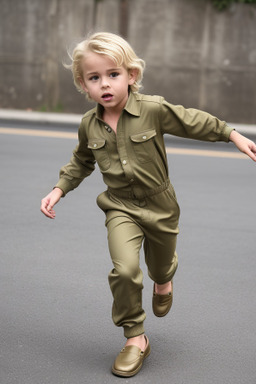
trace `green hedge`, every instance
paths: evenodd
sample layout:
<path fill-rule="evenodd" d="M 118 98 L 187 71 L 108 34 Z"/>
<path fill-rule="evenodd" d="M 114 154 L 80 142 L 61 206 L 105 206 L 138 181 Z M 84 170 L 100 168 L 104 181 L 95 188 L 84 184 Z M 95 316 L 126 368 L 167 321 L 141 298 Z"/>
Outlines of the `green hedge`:
<path fill-rule="evenodd" d="M 233 3 L 243 3 L 252 4 L 256 4 L 256 0 L 211 0 L 214 6 L 219 10 L 223 10 L 227 8 Z"/>

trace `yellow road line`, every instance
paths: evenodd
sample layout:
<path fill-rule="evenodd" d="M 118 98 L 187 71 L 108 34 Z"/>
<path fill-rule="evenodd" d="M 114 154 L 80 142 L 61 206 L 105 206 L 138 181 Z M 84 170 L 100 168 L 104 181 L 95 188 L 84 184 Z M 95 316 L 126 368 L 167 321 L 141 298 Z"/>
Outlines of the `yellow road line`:
<path fill-rule="evenodd" d="M 239 152 L 218 151 L 214 150 L 191 149 L 181 148 L 176 148 L 166 147 L 167 154 L 173 154 L 195 156 L 215 157 L 226 158 L 248 159 L 247 156 Z M 0 134 L 23 135 L 28 136 L 47 137 L 54 138 L 77 139 L 77 133 L 58 131 L 29 129 L 9 128 L 0 127 Z"/>
<path fill-rule="evenodd" d="M 189 149 L 181 148 L 173 148 L 167 147 L 166 150 L 167 153 L 170 154 L 189 155 L 211 157 L 230 158 L 247 159 L 249 158 L 244 154 L 239 152 L 218 151 L 214 150 Z"/>

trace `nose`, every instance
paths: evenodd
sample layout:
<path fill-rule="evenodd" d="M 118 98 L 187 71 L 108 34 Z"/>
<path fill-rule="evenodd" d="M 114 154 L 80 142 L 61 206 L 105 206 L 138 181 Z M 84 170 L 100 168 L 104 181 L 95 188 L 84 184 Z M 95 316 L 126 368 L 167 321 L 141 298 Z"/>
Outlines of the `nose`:
<path fill-rule="evenodd" d="M 104 88 L 108 88 L 109 87 L 109 83 L 108 78 L 104 76 L 103 78 L 102 76 L 101 87 Z"/>

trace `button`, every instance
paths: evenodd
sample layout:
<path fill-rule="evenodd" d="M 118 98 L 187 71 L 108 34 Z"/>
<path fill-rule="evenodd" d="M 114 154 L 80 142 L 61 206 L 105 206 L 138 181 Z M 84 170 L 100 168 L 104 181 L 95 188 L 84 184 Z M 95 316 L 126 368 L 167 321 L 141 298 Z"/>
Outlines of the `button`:
<path fill-rule="evenodd" d="M 134 179 L 130 179 L 130 183 L 133 183 L 134 181 Z"/>
<path fill-rule="evenodd" d="M 112 131 L 113 130 L 109 127 L 108 126 L 107 130 L 110 134 Z"/>
<path fill-rule="evenodd" d="M 126 162 L 128 161 L 124 160 L 122 161 L 123 165 L 126 165 L 128 163 Z"/>
<path fill-rule="evenodd" d="M 142 138 L 145 140 L 147 137 L 145 134 Z"/>
<path fill-rule="evenodd" d="M 93 146 L 95 149 L 97 146 L 96 142 Z"/>

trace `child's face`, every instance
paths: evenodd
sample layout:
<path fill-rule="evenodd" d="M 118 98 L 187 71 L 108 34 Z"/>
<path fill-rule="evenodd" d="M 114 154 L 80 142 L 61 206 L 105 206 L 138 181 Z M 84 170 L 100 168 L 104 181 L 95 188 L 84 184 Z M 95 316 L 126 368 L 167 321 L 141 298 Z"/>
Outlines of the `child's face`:
<path fill-rule="evenodd" d="M 89 93 L 90 97 L 95 101 L 103 106 L 105 110 L 118 111 L 122 110 L 127 102 L 129 85 L 132 85 L 136 80 L 137 73 L 136 70 L 127 71 L 123 66 L 117 67 L 114 61 L 107 56 L 94 53 L 95 52 L 88 52 L 85 57 L 82 64 L 83 74 L 83 80 L 80 82 L 84 90 Z"/>

